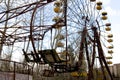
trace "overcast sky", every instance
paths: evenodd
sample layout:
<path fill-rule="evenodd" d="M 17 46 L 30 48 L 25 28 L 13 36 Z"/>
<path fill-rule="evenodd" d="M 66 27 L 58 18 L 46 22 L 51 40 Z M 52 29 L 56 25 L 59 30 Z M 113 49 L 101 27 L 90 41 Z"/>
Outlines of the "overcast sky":
<path fill-rule="evenodd" d="M 113 64 L 120 63 L 120 0 L 98 0 L 103 2 L 103 7 L 106 9 L 104 10 L 108 12 L 108 18 L 110 23 L 111 21 L 112 27 L 111 25 L 113 36 L 114 34 L 113 41 L 114 48 L 113 51 L 114 51 L 113 56 L 113 61 L 112 59 L 113 63 Z"/>

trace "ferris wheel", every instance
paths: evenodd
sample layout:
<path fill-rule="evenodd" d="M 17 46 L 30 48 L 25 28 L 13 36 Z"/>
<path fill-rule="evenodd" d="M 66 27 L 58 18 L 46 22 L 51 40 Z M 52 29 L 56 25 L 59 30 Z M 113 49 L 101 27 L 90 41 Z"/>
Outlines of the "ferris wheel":
<path fill-rule="evenodd" d="M 111 27 L 110 29 L 111 24 L 108 20 L 107 13 L 104 9 L 102 5 L 103 4 L 101 1 L 89 0 L 75 0 L 77 1 L 70 0 L 66 1 L 60 0 L 58 0 L 53 3 L 52 2 L 54 12 L 51 11 L 52 15 L 54 16 L 53 19 L 49 17 L 46 18 L 48 19 L 52 19 L 54 23 L 48 27 L 47 27 L 48 32 L 46 33 L 45 34 L 43 39 L 42 42 L 43 45 L 40 45 L 43 47 L 46 42 L 50 43 L 48 48 L 54 49 L 59 51 L 61 53 L 60 55 L 68 56 L 69 55 L 68 44 L 72 50 L 72 54 L 76 57 L 77 57 L 78 65 L 80 68 L 81 66 L 85 67 L 85 63 L 88 68 L 88 78 L 93 78 L 94 75 L 93 68 L 98 66 L 99 65 L 101 69 L 101 71 L 104 75 L 103 78 L 106 78 L 106 76 L 105 72 L 108 72 L 107 73 L 110 77 L 112 80 L 112 76 L 108 66 L 108 64 L 112 64 L 113 63 L 109 60 L 112 59 L 112 55 L 113 51 L 112 50 L 113 46 L 112 44 L 113 40 L 112 39 L 113 35 L 111 33 Z M 105 48 L 106 49 L 108 50 L 108 56 L 103 52 Z M 84 73 L 87 71 L 83 69 L 83 72 L 80 73 Z M 67 61 L 67 59 L 69 57 L 65 57 Z M 35 11 L 37 12 L 37 7 Z M 33 14 L 33 15 L 35 14 L 36 15 L 34 11 Z M 104 65 L 105 67 L 107 69 L 104 69 Z M 35 15 L 33 18 L 35 17 L 35 19 L 36 19 Z M 35 52 L 35 48 L 34 46 L 34 50 Z M 84 58 L 84 63 L 83 61 Z M 66 65 L 68 64 L 67 62 Z M 66 54 L 65 52 L 66 50 Z"/>
<path fill-rule="evenodd" d="M 53 49 L 58 52 L 60 56 L 66 60 L 70 59 L 68 60 L 71 62 L 77 62 L 78 64 L 78 71 L 71 73 L 72 75 L 77 74 L 77 76 L 81 76 L 79 73 L 86 75 L 87 73 L 89 79 L 96 79 L 94 74 L 94 70 L 98 70 L 97 71 L 101 70 L 100 73 L 103 73 L 102 79 L 106 79 L 106 76 L 109 75 L 111 79 L 112 80 L 112 76 L 108 66 L 112 64 L 111 59 L 112 59 L 113 47 L 113 43 L 112 45 L 113 40 L 112 38 L 113 36 L 111 30 L 111 24 L 108 19 L 107 13 L 104 9 L 103 4 L 100 0 L 49 0 L 44 0 L 40 1 L 36 0 L 34 1 L 21 7 L 17 7 L 13 9 L 1 12 L 0 14 L 3 14 L 3 15 L 0 19 L 1 20 L 0 24 L 1 23 L 8 21 L 13 18 L 18 17 L 18 23 L 19 21 L 23 21 L 18 24 L 23 26 L 15 27 L 20 30 L 15 29 L 16 33 L 9 34 L 12 36 L 17 36 L 15 37 L 9 37 L 14 39 L 13 43 L 14 42 L 24 42 L 24 48 L 23 52 L 27 53 L 29 51 L 33 51 L 31 52 L 32 54 L 30 55 L 36 55 L 32 58 L 37 58 L 37 61 L 34 62 L 41 62 L 41 57 L 37 54 L 40 52 L 46 50 L 53 50 Z M 12 15 L 6 19 L 4 19 L 4 15 L 3 13 L 6 13 L 9 12 L 11 13 L 14 12 L 16 13 Z M 70 60 L 72 59 L 67 57 L 71 57 L 71 54 L 74 59 L 72 61 Z M 70 64 L 66 61 L 66 65 Z M 18 37 L 16 34 L 18 30 Z M 27 0 L 26 2 L 23 3 L 27 3 Z M 22 33 L 20 32 L 23 31 Z"/>
<path fill-rule="evenodd" d="M 67 17 L 68 15 L 67 19 L 68 35 L 69 33 L 68 40 L 70 42 L 72 42 L 72 44 L 71 44 L 74 48 L 74 50 L 80 50 L 79 53 L 79 60 L 82 59 L 83 55 L 84 55 L 87 61 L 87 62 L 89 69 L 90 74 L 89 75 L 88 73 L 89 77 L 93 76 L 92 71 L 91 73 L 92 68 L 95 64 L 96 57 L 97 58 L 100 60 L 96 63 L 101 65 L 101 69 L 103 65 L 106 66 L 107 71 L 110 73 L 108 69 L 107 68 L 107 64 L 111 64 L 112 62 L 109 60 L 112 59 L 112 55 L 113 51 L 112 50 L 113 46 L 112 44 L 113 40 L 112 39 L 113 35 L 111 33 L 111 27 L 110 29 L 111 24 L 108 19 L 106 10 L 105 12 L 104 10 L 103 3 L 101 1 L 93 0 L 78 0 L 74 1 L 72 0 L 68 0 L 68 7 L 67 11 L 68 11 Z M 105 51 L 106 48 L 108 50 L 108 54 L 107 57 L 104 51 Z M 104 55 L 104 59 L 103 57 Z M 91 66 L 91 70 L 90 68 Z M 103 73 L 104 75 L 104 72 Z"/>

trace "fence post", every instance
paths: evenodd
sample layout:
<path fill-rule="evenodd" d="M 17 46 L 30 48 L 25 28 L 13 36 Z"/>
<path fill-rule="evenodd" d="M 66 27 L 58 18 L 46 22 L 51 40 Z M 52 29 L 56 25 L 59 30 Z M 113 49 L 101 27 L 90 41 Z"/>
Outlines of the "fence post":
<path fill-rule="evenodd" d="M 16 74 L 15 75 L 16 70 L 15 66 L 16 68 L 16 63 L 14 61 L 14 69 L 13 80 L 15 80 L 15 76 Z"/>
<path fill-rule="evenodd" d="M 29 65 L 27 65 L 28 67 L 28 71 L 27 69 L 28 73 L 28 80 L 29 80 Z"/>

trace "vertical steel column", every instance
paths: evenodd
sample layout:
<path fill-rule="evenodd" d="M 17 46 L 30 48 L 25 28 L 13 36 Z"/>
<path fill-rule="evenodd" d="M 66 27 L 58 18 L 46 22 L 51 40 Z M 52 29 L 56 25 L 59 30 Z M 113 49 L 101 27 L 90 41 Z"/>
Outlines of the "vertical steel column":
<path fill-rule="evenodd" d="M 64 18 L 65 20 L 64 21 L 66 33 L 66 61 L 67 59 L 68 54 L 67 41 L 67 35 L 68 35 L 67 31 L 68 33 L 67 28 L 67 0 L 64 0 Z M 67 65 L 67 60 L 66 62 L 66 67 Z"/>
<path fill-rule="evenodd" d="M 102 66 L 101 67 L 103 66 L 103 62 L 104 64 L 106 69 L 111 79 L 112 80 L 113 80 L 113 77 L 111 73 L 109 68 L 105 59 L 104 53 L 100 42 L 100 37 L 97 31 L 97 28 L 95 27 L 93 27 L 93 31 L 94 31 L 97 45 L 99 57 L 100 62 Z M 106 80 L 105 78 L 104 80 Z M 103 69 L 104 71 L 104 68 Z M 104 73 L 103 72 L 103 74 L 104 74 Z M 105 76 L 104 75 L 104 77 L 105 77 Z"/>

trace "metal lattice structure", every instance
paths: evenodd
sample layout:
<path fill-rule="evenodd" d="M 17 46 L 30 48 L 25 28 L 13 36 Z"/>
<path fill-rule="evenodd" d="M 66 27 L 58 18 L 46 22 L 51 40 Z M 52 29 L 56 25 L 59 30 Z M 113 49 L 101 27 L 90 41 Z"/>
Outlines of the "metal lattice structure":
<path fill-rule="evenodd" d="M 111 64 L 112 55 L 113 51 L 112 50 L 113 46 L 112 43 L 112 39 L 113 35 L 111 33 L 111 28 L 110 27 L 111 25 L 108 20 L 107 13 L 108 12 L 102 11 L 102 4 L 104 4 L 100 1 L 94 0 L 39 0 L 30 0 L 32 1 L 26 0 L 22 1 L 22 0 L 17 1 L 11 0 L 5 1 L 3 0 L 0 4 L 1 5 L 0 10 L 1 8 L 0 17 L 0 26 L 4 26 L 0 28 L 0 35 L 1 43 L 0 41 L 1 46 L 0 49 L 2 54 L 2 50 L 3 46 L 9 46 L 14 47 L 17 45 L 21 45 L 21 51 L 23 50 L 25 57 L 28 62 L 44 64 L 50 64 L 49 66 L 51 67 L 53 71 L 55 71 L 57 67 L 59 71 L 61 69 L 65 72 L 69 72 L 70 70 L 70 73 L 74 75 L 74 73 L 80 78 L 81 74 L 86 77 L 87 75 L 88 80 L 95 80 L 98 78 L 104 79 L 106 80 L 108 77 L 112 80 L 113 80 L 113 78 L 108 65 Z M 55 58 L 57 57 L 53 53 L 51 59 L 54 58 L 55 61 L 51 63 L 49 63 L 49 59 L 51 55 L 49 56 L 48 61 L 43 61 L 47 59 L 46 57 L 42 57 L 41 53 L 46 53 L 44 50 L 48 50 L 48 49 L 52 50 L 56 50 L 58 54 L 56 55 L 61 58 L 60 59 L 64 57 L 65 61 L 64 65 L 59 62 L 54 62 L 59 58 Z M 97 76 L 97 72 L 98 70 L 103 74 L 102 77 L 95 77 Z M 72 67 L 71 66 L 77 67 L 76 71 L 72 73 L 71 72 Z M 107 58 L 105 53 L 107 48 L 109 55 Z M 47 53 L 51 53 L 52 52 L 47 52 Z M 6 8 L 5 6 L 4 4 L 6 4 Z M 73 65 L 71 64 L 76 63 Z"/>

